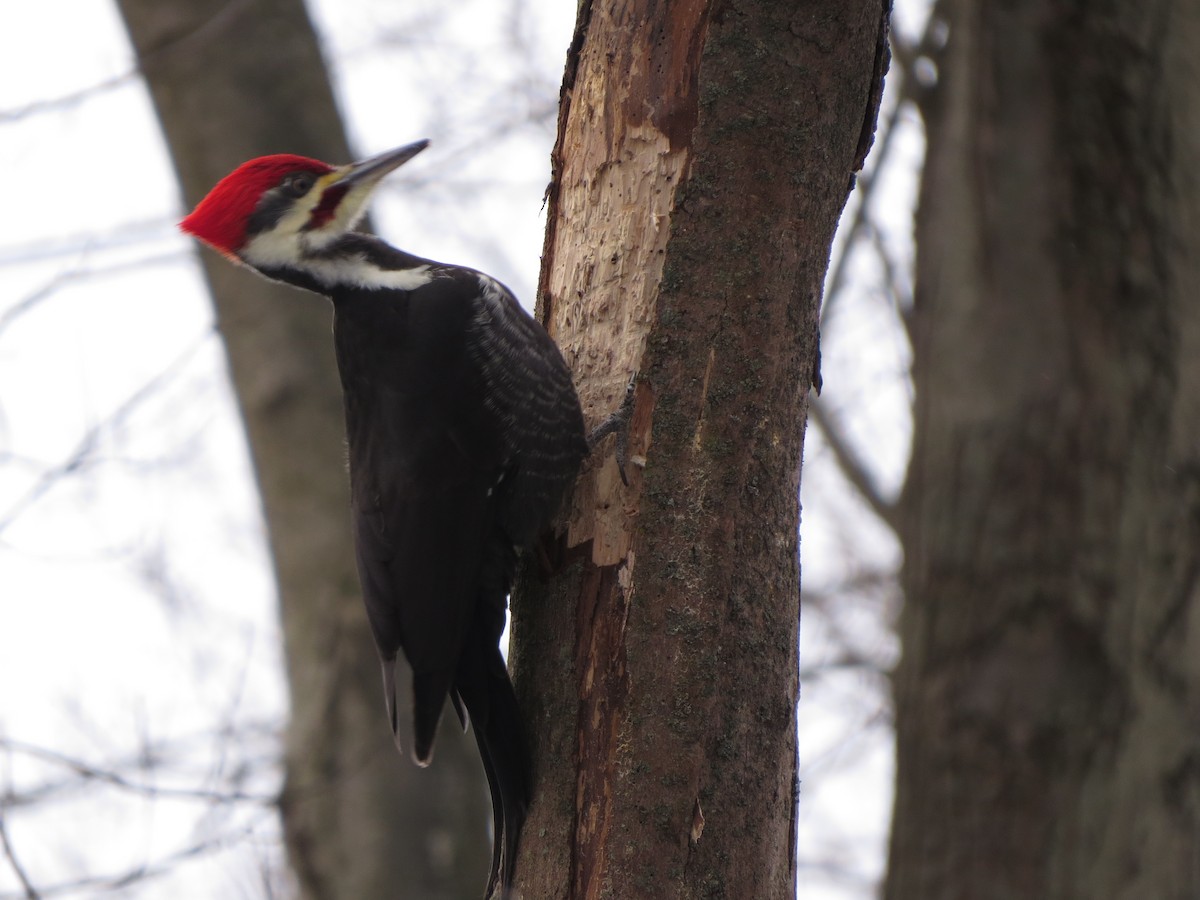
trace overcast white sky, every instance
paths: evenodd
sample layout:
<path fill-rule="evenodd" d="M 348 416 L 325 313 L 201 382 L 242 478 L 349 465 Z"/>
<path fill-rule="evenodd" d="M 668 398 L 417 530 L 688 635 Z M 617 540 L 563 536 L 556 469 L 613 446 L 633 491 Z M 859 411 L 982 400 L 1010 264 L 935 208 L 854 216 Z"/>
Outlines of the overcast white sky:
<path fill-rule="evenodd" d="M 239 765 L 258 773 L 243 788 L 269 794 L 275 787 L 274 730 L 286 712 L 272 587 L 246 454 L 192 247 L 173 228 L 182 210 L 162 140 L 116 12 L 107 1 L 52 0 L 11 6 L 0 42 L 0 171 L 5 172 L 0 221 L 0 738 L 104 766 L 135 758 L 152 746 L 165 758 L 137 774 L 147 785 L 222 788 Z M 313 6 L 354 142 L 364 155 L 427 136 L 436 142 L 411 168 L 419 187 L 399 179 L 375 207 L 382 234 L 412 252 L 487 269 L 529 302 L 536 280 L 553 121 L 496 130 L 553 108 L 575 4 L 534 2 L 529 17 L 513 19 L 509 5 L 485 2 L 397 4 L 380 0 L 318 0 Z M 200 842 L 237 845 L 236 851 L 206 850 L 166 877 L 115 892 L 129 897 L 262 897 L 261 870 L 278 863 L 273 811 L 247 803 L 233 809 L 94 786 L 86 792 L 57 792 L 35 809 L 10 810 L 3 824 L 32 881 L 46 887 L 152 865 Z M 801 859 L 841 853 L 854 879 L 802 867 L 801 896 L 815 900 L 869 897 L 869 878 L 879 872 L 890 790 L 890 747 L 870 696 L 853 674 L 812 687 L 801 706 L 805 774 Z M 826 399 L 863 409 L 859 438 L 874 446 L 890 487 L 898 487 L 906 451 L 905 346 L 874 312 L 869 271 L 865 290 L 839 312 L 840 340 L 825 342 Z M 848 546 L 864 545 L 880 567 L 894 562 L 895 548 L 846 498 L 810 430 L 803 540 L 806 583 L 827 584 L 841 576 Z M 0 751 L 0 793 L 55 782 L 69 773 L 22 750 Z M 919 133 L 908 128 L 893 209 L 881 211 L 904 254 Z M 847 613 L 857 641 L 877 655 L 895 652 L 869 605 Z M 832 639 L 816 617 L 805 621 L 805 662 L 819 657 Z M 516 27 L 528 49 L 518 64 L 497 50 Z M 21 894 L 18 878 L 0 855 L 0 897 Z M 233 747 L 218 734 L 224 726 L 249 730 Z M 474 34 L 474 53 L 455 52 L 462 34 Z M 473 222 L 470 231 L 436 225 L 456 219 Z"/>

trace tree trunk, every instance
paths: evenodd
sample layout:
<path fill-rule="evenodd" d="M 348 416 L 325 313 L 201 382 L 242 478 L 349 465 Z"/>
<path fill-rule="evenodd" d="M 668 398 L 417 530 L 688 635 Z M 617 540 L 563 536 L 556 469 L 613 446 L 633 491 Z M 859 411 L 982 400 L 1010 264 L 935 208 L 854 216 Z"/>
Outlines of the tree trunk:
<path fill-rule="evenodd" d="M 1200 895 L 1200 287 L 1200 65 L 1200 7 L 1163 0 L 983 3 L 944 0 L 949 35 L 927 115 L 929 142 L 918 224 L 919 257 L 914 327 L 915 445 L 903 503 L 906 606 L 900 623 L 905 655 L 896 676 L 898 785 L 886 896 L 895 900 L 954 898 L 1194 898 Z"/>
<path fill-rule="evenodd" d="M 489 862 L 487 796 L 475 750 L 454 728 L 443 729 L 436 765 L 423 772 L 397 756 L 384 713 L 380 675 L 354 572 L 345 471 L 343 415 L 326 301 L 254 276 L 205 251 L 202 256 L 257 474 L 279 588 L 292 712 L 286 743 L 286 782 L 281 804 L 289 859 L 305 898 L 460 898 L 481 891 Z M 210 0 L 120 0 L 121 10 L 139 55 L 189 207 L 238 163 L 266 153 L 290 151 L 340 163 L 351 159 L 314 35 L 301 0 L 260 0 L 252 4 Z"/>
<path fill-rule="evenodd" d="M 794 897 L 798 590 L 797 540 L 799 471 L 808 388 L 816 370 L 818 303 L 834 227 L 871 137 L 886 56 L 886 7 L 877 0 L 808 4 L 667 4 L 632 0 L 621 4 L 583 3 L 564 82 L 540 296 L 541 314 L 575 371 L 585 411 L 593 423 L 619 405 L 631 374 L 637 373 L 636 404 L 629 440 L 629 488 L 623 487 L 610 452 L 577 486 L 561 570 L 548 581 L 529 571 L 514 599 L 514 672 L 535 745 L 536 789 L 516 874 L 525 897 Z"/>

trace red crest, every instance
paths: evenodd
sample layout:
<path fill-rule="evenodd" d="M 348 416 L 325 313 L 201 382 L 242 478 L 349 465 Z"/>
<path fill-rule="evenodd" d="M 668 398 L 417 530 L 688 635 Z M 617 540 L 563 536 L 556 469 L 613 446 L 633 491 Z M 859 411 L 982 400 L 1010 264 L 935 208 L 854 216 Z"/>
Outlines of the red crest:
<path fill-rule="evenodd" d="M 281 154 L 262 157 L 246 162 L 221 180 L 197 206 L 194 211 L 180 222 L 181 230 L 203 241 L 222 253 L 233 256 L 245 244 L 247 223 L 263 194 L 280 183 L 285 176 L 297 172 L 309 172 L 319 177 L 333 171 L 333 167 L 318 160 L 290 154 Z"/>

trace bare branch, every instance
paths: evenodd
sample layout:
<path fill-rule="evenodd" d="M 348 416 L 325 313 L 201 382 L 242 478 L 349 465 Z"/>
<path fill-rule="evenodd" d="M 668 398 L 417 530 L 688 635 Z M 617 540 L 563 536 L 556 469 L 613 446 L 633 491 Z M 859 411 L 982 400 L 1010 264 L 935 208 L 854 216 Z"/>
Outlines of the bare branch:
<path fill-rule="evenodd" d="M 890 250 L 884 243 L 882 230 L 872 222 L 867 222 L 866 229 L 874 250 L 884 271 L 884 276 L 897 316 L 907 331 L 910 326 L 912 303 L 911 278 L 906 277 L 902 267 L 893 257 Z"/>
<path fill-rule="evenodd" d="M 39 114 L 69 109 L 97 96 L 135 81 L 141 76 L 147 66 L 153 64 L 169 53 L 203 45 L 217 37 L 236 20 L 237 14 L 248 5 L 249 0 L 231 0 L 227 4 L 191 31 L 168 42 L 142 57 L 142 65 L 96 83 L 85 88 L 56 97 L 39 100 L 11 110 L 0 110 L 0 125 L 8 124 Z"/>
<path fill-rule="evenodd" d="M 3 806 L 0 806 L 0 843 L 3 847 L 4 853 L 23 888 L 22 896 L 30 900 L 37 900 L 42 896 L 34 886 L 23 866 L 17 857 L 9 836 Z"/>
<path fill-rule="evenodd" d="M 46 300 L 77 275 L 77 269 L 68 269 L 60 272 L 40 287 L 24 297 L 0 313 L 0 335 L 16 320 Z"/>
<path fill-rule="evenodd" d="M 38 100 L 17 108 L 8 110 L 0 110 L 0 125 L 10 124 L 42 113 L 67 110 L 97 96 L 135 81 L 139 74 L 137 70 L 130 70 L 78 90 L 57 97 Z"/>
<path fill-rule="evenodd" d="M 0 335 L 16 321 L 72 282 L 100 278 L 133 270 L 143 270 L 148 267 L 178 262 L 188 258 L 190 254 L 184 251 L 174 251 L 122 262 L 108 266 L 95 268 L 85 268 L 81 266 L 66 269 L 58 273 L 44 284 L 0 313 Z"/>
<path fill-rule="evenodd" d="M 886 498 L 880 489 L 875 477 L 860 454 L 847 439 L 840 425 L 828 410 L 825 403 L 815 397 L 810 406 L 810 412 L 813 421 L 820 429 L 831 449 L 840 470 L 844 476 L 856 489 L 873 512 L 893 531 L 898 531 L 898 515 L 896 503 Z"/>
<path fill-rule="evenodd" d="M 85 780 L 99 782 L 145 797 L 187 800 L 224 804 L 243 803 L 272 807 L 278 800 L 276 793 L 249 792 L 235 789 L 225 790 L 216 790 L 199 787 L 168 787 L 132 780 L 113 768 L 102 768 L 54 750 L 30 744 L 7 737 L 0 737 L 0 748 L 66 768 Z"/>
<path fill-rule="evenodd" d="M 25 892 L 0 894 L 0 900 L 28 900 L 32 897 L 42 898 L 83 891 L 114 891 L 170 873 L 182 862 L 216 852 L 245 840 L 253 835 L 257 829 L 257 825 L 250 825 L 195 843 L 123 873 L 101 876 L 89 876 L 40 888 L 33 895 Z"/>
<path fill-rule="evenodd" d="M 112 226 L 99 235 L 95 232 L 71 233 L 38 237 L 25 244 L 0 246 L 0 266 L 12 265 L 86 254 L 98 251 L 139 245 L 168 234 L 175 234 L 173 217 L 161 217 L 152 219 L 129 221 Z"/>
<path fill-rule="evenodd" d="M 86 464 L 105 433 L 118 427 L 136 411 L 141 404 L 172 381 L 200 348 L 211 336 L 211 330 L 190 346 L 165 369 L 132 394 L 105 419 L 85 433 L 72 453 L 60 463 L 44 471 L 38 479 L 0 518 L 0 536 L 22 514 L 35 504 L 57 483 L 79 470 Z"/>
<path fill-rule="evenodd" d="M 841 251 L 830 269 L 827 279 L 824 299 L 820 313 L 822 326 L 829 316 L 845 285 L 853 250 L 865 226 L 876 180 L 874 173 L 882 170 L 890 154 L 893 144 L 892 140 L 902 104 L 897 102 L 890 109 L 884 122 L 877 131 L 877 140 L 871 157 L 872 167 L 871 172 L 859 175 L 857 179 L 858 193 L 858 202 L 849 221 L 843 220 L 842 227 L 845 231 L 845 237 L 841 243 Z"/>
<path fill-rule="evenodd" d="M 834 672 L 854 671 L 884 679 L 889 676 L 889 669 L 864 654 L 845 651 L 833 658 L 809 665 L 801 666 L 799 671 L 802 684 Z"/>
<path fill-rule="evenodd" d="M 845 284 L 849 261 L 854 247 L 869 219 L 868 215 L 877 174 L 883 170 L 890 156 L 896 124 L 906 105 L 911 102 L 919 111 L 923 98 L 921 81 L 915 69 L 917 60 L 936 53 L 941 27 L 936 5 L 927 20 L 920 38 L 914 44 L 899 39 L 893 30 L 892 46 L 893 62 L 893 80 L 899 74 L 898 94 L 886 117 L 877 131 L 878 137 L 870 158 L 872 165 L 870 173 L 860 175 L 857 180 L 859 197 L 851 218 L 842 224 L 845 234 L 841 253 L 831 267 L 821 313 L 823 323 Z M 884 259 L 885 270 L 891 260 Z"/>

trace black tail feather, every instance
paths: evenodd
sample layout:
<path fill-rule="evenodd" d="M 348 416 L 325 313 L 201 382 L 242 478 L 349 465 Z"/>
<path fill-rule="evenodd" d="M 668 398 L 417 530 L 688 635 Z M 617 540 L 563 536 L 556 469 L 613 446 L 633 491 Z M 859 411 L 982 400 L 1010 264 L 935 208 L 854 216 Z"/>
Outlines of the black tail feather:
<path fill-rule="evenodd" d="M 464 733 L 468 730 L 470 719 L 462 700 L 457 690 L 452 690 L 450 694 L 455 712 Z"/>
<path fill-rule="evenodd" d="M 504 816 L 505 803 L 503 794 L 500 789 L 498 776 L 486 744 L 480 731 L 476 730 L 477 743 L 490 790 L 493 818 L 493 840 L 491 865 L 487 885 L 484 896 L 485 900 L 492 898 L 500 874 L 504 859 L 506 824 Z M 506 883 L 501 899 L 505 898 L 508 887 Z"/>
<path fill-rule="evenodd" d="M 442 672 L 426 673 L 413 672 L 414 725 L 414 741 L 413 756 L 418 765 L 427 766 L 432 761 L 433 749 L 437 731 L 449 686 L 450 678 Z"/>
<path fill-rule="evenodd" d="M 382 660 L 382 673 L 385 695 L 385 705 L 394 741 L 398 751 L 403 752 L 399 734 L 398 718 L 395 683 L 396 679 L 395 671 L 396 667 L 395 656 Z"/>
<path fill-rule="evenodd" d="M 508 897 L 513 879 L 518 841 L 530 800 L 530 763 L 517 700 L 502 657 L 494 643 L 490 648 L 476 646 L 468 649 L 461 662 L 456 688 L 469 714 L 489 784 L 493 806 L 494 828 L 492 865 L 485 897 L 491 897 L 499 883 L 502 897 Z"/>

